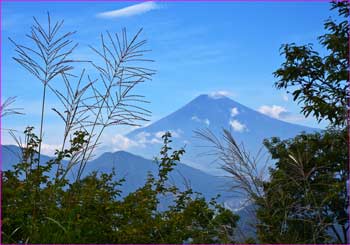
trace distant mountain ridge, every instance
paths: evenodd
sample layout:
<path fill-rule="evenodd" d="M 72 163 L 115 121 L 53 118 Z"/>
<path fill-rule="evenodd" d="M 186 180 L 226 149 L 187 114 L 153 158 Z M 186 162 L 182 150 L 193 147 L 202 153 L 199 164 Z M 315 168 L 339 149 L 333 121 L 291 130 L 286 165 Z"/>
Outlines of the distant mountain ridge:
<path fill-rule="evenodd" d="M 122 197 L 134 191 L 142 186 L 146 181 L 148 173 L 150 173 L 157 177 L 158 171 L 158 166 L 154 161 L 123 151 L 116 152 L 107 152 L 92 161 L 88 162 L 84 175 L 95 171 L 107 173 L 111 173 L 114 167 L 116 174 L 116 179 L 120 179 L 125 178 L 125 181 L 121 187 L 122 193 Z M 214 176 L 193 168 L 179 162 L 170 175 L 169 184 L 174 184 L 180 188 L 183 189 L 190 187 L 195 191 L 202 193 L 208 200 L 219 194 L 223 197 L 219 199 L 223 202 L 231 198 L 229 193 L 227 191 L 229 188 L 229 182 L 221 177 Z M 14 165 L 20 161 L 20 151 L 19 147 L 11 145 L 7 146 L 6 145 L 1 147 L 2 155 L 2 170 L 10 170 Z M 43 155 L 41 157 L 42 162 L 46 162 L 50 160 L 50 157 Z M 69 178 L 73 179 L 72 175 L 69 175 Z"/>

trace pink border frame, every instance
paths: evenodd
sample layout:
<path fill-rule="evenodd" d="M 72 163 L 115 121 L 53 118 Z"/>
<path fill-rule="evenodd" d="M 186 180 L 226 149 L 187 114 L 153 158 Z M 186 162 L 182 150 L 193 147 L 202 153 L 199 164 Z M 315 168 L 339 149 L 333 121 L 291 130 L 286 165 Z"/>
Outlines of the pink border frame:
<path fill-rule="evenodd" d="M 154 0 L 152 1 L 154 2 L 214 2 L 265 2 L 330 2 L 330 0 Z M 100 0 L 102 1 L 96 0 L 0 0 L 0 2 L 144 2 L 151 1 L 153 0 L 149 0 Z"/>
<path fill-rule="evenodd" d="M 2 3 L 5 2 L 147 2 L 143 0 L 123 0 L 125 1 L 117 0 L 101 0 L 103 1 L 95 0 L 0 0 L 0 106 L 2 103 L 2 42 Z M 156 2 L 218 2 L 331 2 L 328 0 L 217 0 L 219 1 L 211 0 L 153 0 Z M 2 234 L 1 230 L 2 224 L 2 211 L 1 207 L 2 199 L 2 146 L 2 136 L 1 130 L 0 132 L 0 178 L 1 176 L 0 185 L 0 245 L 2 240 Z M 348 101 L 347 117 L 348 129 L 348 143 L 347 141 L 349 147 L 348 152 L 348 170 L 350 167 L 350 87 L 349 85 L 348 96 L 349 94 Z M 348 82 L 350 86 L 350 68 L 348 74 Z M 2 121 L 0 115 L 0 129 L 2 129 Z M 348 192 L 350 189 L 350 181 L 348 181 Z M 349 53 L 350 51 L 350 40 L 349 42 Z M 242 243 L 236 245 L 247 245 Z M 75 244 L 78 245 L 87 245 L 85 244 Z M 350 62 L 350 54 L 349 56 L 349 64 Z M 305 245 L 303 244 L 297 244 L 300 245 Z M 344 1 L 350 1 L 346 0 Z M 350 215 L 349 218 L 350 221 Z"/>

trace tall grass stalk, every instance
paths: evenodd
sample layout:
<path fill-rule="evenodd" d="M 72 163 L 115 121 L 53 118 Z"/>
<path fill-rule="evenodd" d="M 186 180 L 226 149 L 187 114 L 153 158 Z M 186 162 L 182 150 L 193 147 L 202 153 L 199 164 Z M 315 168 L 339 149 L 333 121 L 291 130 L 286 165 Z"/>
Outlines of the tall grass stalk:
<path fill-rule="evenodd" d="M 47 88 L 54 89 L 49 85 L 50 81 L 60 74 L 66 73 L 74 68 L 70 65 L 75 61 L 68 58 L 78 44 L 72 45 L 73 41 L 69 38 L 76 32 L 69 32 L 60 34 L 64 21 L 58 21 L 52 27 L 50 15 L 48 12 L 47 17 L 47 28 L 44 28 L 42 24 L 33 16 L 34 23 L 31 28 L 30 34 L 25 35 L 31 40 L 32 46 L 24 46 L 17 43 L 9 37 L 9 39 L 15 46 L 15 52 L 17 53 L 17 57 L 12 58 L 21 65 L 43 84 L 43 91 L 41 101 L 41 112 L 39 134 L 40 141 L 38 151 L 38 167 L 40 164 L 40 158 L 43 136 L 45 112 L 45 108 L 47 93 Z"/>
<path fill-rule="evenodd" d="M 102 59 L 104 65 L 103 67 L 93 62 L 92 63 L 99 73 L 102 90 L 93 84 L 92 86 L 95 103 L 85 106 L 94 116 L 92 121 L 87 121 L 85 125 L 90 128 L 87 144 L 82 154 L 77 175 L 77 181 L 80 179 L 87 163 L 91 158 L 94 151 L 97 146 L 102 135 L 106 128 L 115 125 L 139 126 L 138 121 L 146 121 L 151 112 L 140 106 L 133 103 L 148 103 L 143 96 L 131 93 L 135 86 L 146 81 L 151 79 L 155 72 L 154 70 L 142 67 L 138 64 L 146 62 L 154 61 L 143 57 L 148 50 L 142 48 L 146 44 L 146 40 L 138 40 L 142 30 L 141 28 L 129 41 L 125 27 L 120 35 L 115 32 L 114 37 L 107 31 L 107 41 L 105 41 L 105 36 L 101 33 L 101 45 L 102 50 L 98 50 L 93 47 L 89 47 Z"/>

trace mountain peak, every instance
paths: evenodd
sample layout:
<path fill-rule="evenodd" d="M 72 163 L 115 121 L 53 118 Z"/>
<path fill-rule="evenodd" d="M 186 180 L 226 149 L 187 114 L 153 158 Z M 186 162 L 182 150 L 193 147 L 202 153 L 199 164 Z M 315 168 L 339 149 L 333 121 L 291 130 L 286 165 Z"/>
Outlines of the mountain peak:
<path fill-rule="evenodd" d="M 116 150 L 118 151 L 110 152 L 104 152 L 100 157 L 126 157 L 124 156 L 131 157 L 139 157 L 132 153 L 122 150 Z"/>
<path fill-rule="evenodd" d="M 231 109 L 235 107 L 239 108 L 243 111 L 251 111 L 253 110 L 249 108 L 228 97 L 226 93 L 212 93 L 208 94 L 202 94 L 198 96 L 191 101 L 179 110 L 190 107 L 191 109 L 189 110 L 196 108 L 202 112 L 199 113 L 204 114 L 202 113 L 207 114 L 208 110 L 210 110 L 214 115 L 216 118 L 218 113 L 229 114 L 230 114 Z"/>
<path fill-rule="evenodd" d="M 228 96 L 228 94 L 223 92 L 212 92 L 214 93 L 205 94 L 201 94 L 194 99 L 231 99 Z"/>

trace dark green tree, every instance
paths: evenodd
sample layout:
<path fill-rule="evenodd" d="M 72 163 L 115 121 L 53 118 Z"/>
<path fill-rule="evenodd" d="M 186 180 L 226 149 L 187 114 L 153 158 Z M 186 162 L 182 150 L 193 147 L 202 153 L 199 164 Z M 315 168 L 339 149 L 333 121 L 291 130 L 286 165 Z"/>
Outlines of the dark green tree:
<path fill-rule="evenodd" d="M 329 53 L 322 57 L 319 52 L 315 51 L 312 44 L 298 46 L 295 43 L 282 45 L 281 50 L 281 54 L 285 57 L 285 61 L 282 65 L 274 74 L 278 80 L 274 85 L 279 89 L 285 89 L 293 95 L 293 99 L 301 105 L 302 111 L 306 117 L 311 114 L 319 120 L 328 120 L 334 125 L 345 126 L 347 117 L 346 106 L 349 102 L 349 84 L 348 80 L 349 64 L 349 25 L 348 21 L 349 13 L 349 1 L 337 1 L 332 3 L 331 10 L 338 10 L 339 18 L 338 22 L 330 17 L 323 25 L 327 33 L 317 38 L 320 43 Z"/>
<path fill-rule="evenodd" d="M 346 127 L 347 111 L 347 105 L 349 101 L 349 85 L 348 81 L 349 63 L 349 24 L 347 19 L 349 15 L 349 1 L 343 1 L 332 2 L 331 10 L 338 10 L 339 17 L 337 21 L 330 17 L 324 24 L 327 33 L 319 37 L 320 44 L 328 51 L 328 55 L 322 56 L 312 48 L 312 44 L 300 46 L 293 44 L 286 44 L 282 46 L 282 54 L 285 58 L 285 62 L 274 74 L 278 80 L 275 84 L 278 89 L 286 89 L 294 95 L 293 99 L 301 105 L 301 110 L 307 118 L 310 114 L 320 121 L 327 119 L 330 123 L 328 129 L 320 133 L 306 134 L 301 134 L 292 139 L 282 141 L 276 137 L 263 142 L 276 162 L 276 167 L 270 170 L 271 179 L 263 184 L 264 196 L 257 198 L 258 210 L 258 234 L 261 242 L 284 243 L 348 243 L 347 234 L 349 230 L 348 213 L 349 199 L 346 186 L 349 178 L 348 167 L 348 132 Z"/>
<path fill-rule="evenodd" d="M 349 226 L 348 217 L 348 197 L 346 183 L 348 178 L 347 163 L 348 156 L 347 154 L 346 131 L 328 130 L 321 133 L 307 134 L 302 134 L 292 139 L 282 141 L 276 137 L 265 141 L 265 145 L 276 162 L 276 167 L 270 171 L 271 178 L 269 182 L 264 183 L 264 197 L 259 199 L 257 203 L 260 207 L 257 212 L 257 216 L 260 222 L 258 229 L 259 238 L 262 242 L 281 243 L 346 243 Z"/>

